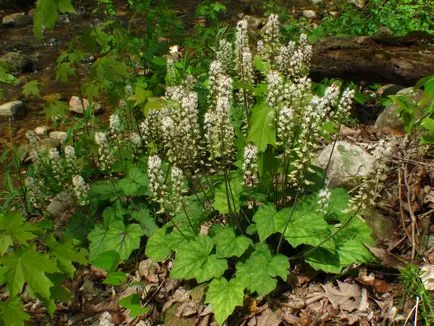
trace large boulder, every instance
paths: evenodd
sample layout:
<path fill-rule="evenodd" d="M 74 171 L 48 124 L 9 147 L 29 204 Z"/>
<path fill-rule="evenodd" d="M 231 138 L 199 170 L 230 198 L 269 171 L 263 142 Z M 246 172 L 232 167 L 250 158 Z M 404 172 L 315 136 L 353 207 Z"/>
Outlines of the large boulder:
<path fill-rule="evenodd" d="M 380 130 L 392 130 L 403 131 L 404 129 L 403 121 L 401 119 L 398 114 L 400 107 L 395 104 L 391 104 L 390 106 L 386 107 L 383 111 L 378 117 L 375 123 L 375 127 Z M 399 90 L 395 95 L 402 96 L 406 96 L 411 104 L 416 106 L 418 101 L 423 97 L 423 91 L 419 89 L 415 91 L 413 87 L 410 87 Z"/>
<path fill-rule="evenodd" d="M 333 143 L 323 149 L 319 156 L 318 161 L 319 166 L 325 169 L 326 168 L 330 157 L 330 162 L 327 170 L 326 183 L 330 188 L 337 187 L 352 188 L 356 183 L 357 177 L 364 177 L 371 169 L 375 161 L 374 156 L 365 151 L 363 148 L 345 141 L 337 141 L 332 154 Z"/>
<path fill-rule="evenodd" d="M 25 109 L 24 105 L 22 101 L 16 100 L 17 101 L 13 101 L 5 103 L 1 105 L 0 106 L 0 118 L 6 119 L 10 119 L 15 120 L 21 118 L 25 115 Z"/>

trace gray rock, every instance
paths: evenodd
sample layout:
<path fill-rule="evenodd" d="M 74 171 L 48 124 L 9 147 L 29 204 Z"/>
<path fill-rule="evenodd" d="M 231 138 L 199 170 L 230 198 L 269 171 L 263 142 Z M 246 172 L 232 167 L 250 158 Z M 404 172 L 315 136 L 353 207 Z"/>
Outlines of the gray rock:
<path fill-rule="evenodd" d="M 323 3 L 323 0 L 311 0 L 311 2 L 313 5 L 317 5 Z"/>
<path fill-rule="evenodd" d="M 344 141 L 337 141 L 333 152 L 327 172 L 326 182 L 329 187 L 338 187 L 351 188 L 357 183 L 355 178 L 365 176 L 370 170 L 375 160 L 374 156 L 370 154 L 360 147 Z M 319 166 L 325 169 L 328 163 L 333 144 L 329 144 L 320 154 L 318 160 Z"/>
<path fill-rule="evenodd" d="M 67 133 L 62 131 L 52 131 L 51 133 L 50 131 L 49 137 L 52 139 L 58 140 L 58 141 L 62 142 L 66 139 L 67 135 Z"/>
<path fill-rule="evenodd" d="M 339 14 L 339 12 L 337 11 L 330 11 L 329 14 L 331 17 L 336 18 Z"/>
<path fill-rule="evenodd" d="M 32 71 L 34 67 L 34 63 L 29 57 L 17 52 L 9 52 L 4 55 L 0 57 L 0 61 L 1 61 L 5 62 L 8 66 L 8 71 L 11 73 L 17 73 L 29 71 Z"/>
<path fill-rule="evenodd" d="M 403 131 L 404 127 L 403 123 L 398 114 L 400 107 L 392 103 L 391 105 L 384 109 L 378 117 L 375 123 L 375 127 L 380 130 L 387 129 L 391 129 Z M 414 91 L 412 87 L 402 89 L 395 94 L 398 95 L 402 95 L 407 97 L 410 99 L 410 103 L 417 105 L 417 103 L 423 96 L 423 91 L 421 90 Z"/>
<path fill-rule="evenodd" d="M 24 105 L 22 101 L 16 100 L 17 101 L 13 101 L 5 103 L 1 105 L 0 106 L 0 117 L 9 119 L 17 119 L 22 118 L 25 114 L 25 109 Z"/>
<path fill-rule="evenodd" d="M 74 206 L 75 202 L 74 198 L 67 192 L 66 191 L 62 191 L 54 197 L 50 204 L 47 207 L 47 212 L 51 214 L 53 217 L 58 218 L 62 217 L 64 213 L 65 213 L 71 208 Z"/>
<path fill-rule="evenodd" d="M 88 100 L 84 98 L 81 101 L 80 97 L 76 96 L 72 96 L 70 99 L 69 104 L 69 111 L 79 114 L 84 114 L 84 112 L 83 105 L 86 110 L 88 108 L 90 104 Z M 101 105 L 97 103 L 93 103 L 93 109 L 95 113 L 99 113 L 102 109 Z"/>
<path fill-rule="evenodd" d="M 372 208 L 368 208 L 361 213 L 361 216 L 366 220 L 367 224 L 371 227 L 375 240 L 379 241 L 383 241 L 387 239 L 392 239 L 396 230 L 395 224 L 391 218 L 385 216 L 377 210 Z"/>
<path fill-rule="evenodd" d="M 363 9 L 365 5 L 365 0 L 348 0 L 349 5 L 350 4 L 353 4 L 354 5 L 360 9 Z"/>
<path fill-rule="evenodd" d="M 315 18 L 316 16 L 316 14 L 314 10 L 303 10 L 303 16 L 309 19 Z"/>
<path fill-rule="evenodd" d="M 18 27 L 20 26 L 24 26 L 28 25 L 32 23 L 32 17 L 25 14 L 25 12 L 18 12 L 20 13 L 15 13 L 7 15 L 3 17 L 2 22 L 3 25 L 14 26 Z"/>
<path fill-rule="evenodd" d="M 51 138 L 45 138 L 40 140 L 38 151 L 41 153 L 48 153 L 51 148 L 57 148 L 60 144 L 61 143 L 60 140 Z"/>

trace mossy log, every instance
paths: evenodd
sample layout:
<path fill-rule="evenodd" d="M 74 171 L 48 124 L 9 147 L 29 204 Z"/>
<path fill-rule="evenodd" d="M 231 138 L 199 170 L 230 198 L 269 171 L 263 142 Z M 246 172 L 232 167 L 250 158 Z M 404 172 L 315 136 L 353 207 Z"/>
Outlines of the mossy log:
<path fill-rule="evenodd" d="M 407 86 L 414 85 L 416 81 L 425 76 L 434 74 L 434 36 L 423 33 L 414 33 L 401 38 L 377 35 L 370 37 L 335 37 L 324 39 L 313 44 L 313 49 L 311 75 L 313 79 L 318 80 L 325 77 L 335 77 L 372 82 L 390 83 Z"/>

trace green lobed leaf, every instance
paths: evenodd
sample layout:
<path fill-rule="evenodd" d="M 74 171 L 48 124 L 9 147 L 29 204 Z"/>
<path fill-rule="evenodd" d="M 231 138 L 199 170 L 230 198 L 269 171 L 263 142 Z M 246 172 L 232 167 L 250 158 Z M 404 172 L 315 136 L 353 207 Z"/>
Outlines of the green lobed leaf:
<path fill-rule="evenodd" d="M 48 102 L 44 107 L 44 109 L 45 115 L 47 120 L 55 120 L 60 117 L 64 117 L 65 116 L 68 109 L 68 107 L 64 102 L 58 101 Z"/>
<path fill-rule="evenodd" d="M 218 258 L 229 258 L 234 256 L 239 257 L 243 254 L 252 243 L 250 239 L 242 235 L 236 237 L 233 228 L 229 226 L 223 227 L 217 225 L 212 229 L 212 233 L 215 234 L 212 239 L 216 247 L 216 254 Z"/>
<path fill-rule="evenodd" d="M 232 279 L 228 282 L 224 277 L 212 280 L 209 285 L 206 296 L 205 303 L 210 304 L 214 313 L 215 318 L 221 326 L 230 314 L 231 315 L 235 308 L 235 307 L 243 305 L 244 293 L 244 288 L 243 284 L 236 279 Z"/>
<path fill-rule="evenodd" d="M 57 0 L 57 7 L 59 12 L 66 13 L 75 13 L 75 10 L 71 2 L 73 0 Z"/>
<path fill-rule="evenodd" d="M 268 145 L 276 146 L 276 134 L 275 125 L 273 121 L 273 109 L 268 107 L 264 101 L 255 105 L 252 109 L 252 115 L 249 122 L 250 129 L 249 130 L 247 140 L 254 143 L 258 149 L 259 152 L 264 152 Z"/>
<path fill-rule="evenodd" d="M 133 211 L 131 214 L 132 219 L 133 219 L 138 222 L 139 222 L 145 235 L 148 237 L 152 236 L 152 235 L 158 228 L 153 217 L 150 214 L 150 212 L 148 208 L 141 208 L 141 209 L 137 211 Z"/>
<path fill-rule="evenodd" d="M 83 249 L 78 250 L 74 244 L 72 239 L 66 240 L 62 242 L 57 242 L 53 235 L 50 235 L 46 240 L 46 244 L 57 258 L 59 267 L 70 277 L 72 278 L 76 270 L 72 262 L 75 262 L 84 265 L 88 263 L 86 256 L 87 256 L 87 250 Z"/>
<path fill-rule="evenodd" d="M 133 250 L 139 248 L 140 244 L 140 240 L 144 233 L 138 224 L 132 224 L 126 225 L 121 221 L 118 220 L 111 223 L 107 229 L 100 225 L 96 225 L 94 229 L 90 233 L 88 237 L 90 244 L 89 248 L 90 250 L 90 260 L 92 260 L 99 255 L 107 251 L 113 250 L 119 253 L 121 260 L 125 260 L 128 259 Z"/>
<path fill-rule="evenodd" d="M 122 284 L 127 280 L 127 276 L 126 273 L 113 271 L 114 272 L 110 272 L 107 277 L 103 282 L 103 284 L 118 286 Z"/>
<path fill-rule="evenodd" d="M 6 274 L 6 279 L 9 291 L 11 295 L 15 295 L 21 293 L 25 283 L 29 284 L 33 292 L 40 295 L 44 299 L 49 301 L 51 299 L 50 292 L 50 288 L 54 286 L 53 282 L 49 278 L 47 274 L 60 272 L 55 260 L 51 259 L 48 254 L 42 254 L 38 253 L 32 248 L 23 247 L 17 250 L 14 254 L 10 255 L 6 258 L 6 265 L 8 266 L 8 270 Z"/>
<path fill-rule="evenodd" d="M 30 320 L 30 316 L 25 312 L 21 300 L 21 298 L 17 296 L 12 296 L 14 297 L 9 297 L 6 301 L 0 302 L 0 324 L 7 326 L 24 326 L 26 321 Z"/>
<path fill-rule="evenodd" d="M 146 245 L 145 254 L 155 262 L 160 262 L 166 259 L 172 252 L 172 250 L 167 241 L 168 236 L 166 235 L 167 229 L 163 228 L 159 228 L 149 238 Z"/>
<path fill-rule="evenodd" d="M 6 253 L 7 249 L 12 245 L 14 241 L 25 246 L 27 242 L 37 237 L 38 228 L 30 223 L 26 223 L 23 216 L 21 214 L 14 212 L 8 212 L 6 215 L 0 212 L 0 254 Z"/>
<path fill-rule="evenodd" d="M 40 96 L 40 92 L 39 81 L 37 80 L 32 80 L 23 85 L 22 94 L 26 97 L 33 96 L 38 97 Z"/>
<path fill-rule="evenodd" d="M 115 251 L 107 251 L 93 258 L 92 262 L 91 260 L 92 265 L 93 265 L 104 270 L 108 272 L 115 271 L 117 267 L 121 260 L 120 259 L 119 254 Z"/>
<path fill-rule="evenodd" d="M 135 318 L 146 314 L 149 312 L 149 308 L 147 307 L 142 306 L 139 295 L 137 294 L 133 294 L 131 295 L 123 298 L 119 300 L 119 304 L 123 307 L 127 309 L 130 315 L 130 317 Z"/>
<path fill-rule="evenodd" d="M 292 208 L 285 208 L 277 213 L 274 218 L 275 227 L 278 232 L 283 232 L 287 219 L 290 218 L 284 237 L 294 248 L 302 244 L 314 246 L 320 245 L 324 248 L 334 251 L 335 247 L 333 239 L 325 240 L 332 234 L 329 226 L 322 215 L 316 212 L 318 205 L 315 200 L 311 199 L 312 200 L 304 200 L 298 204 L 291 215 Z"/>
<path fill-rule="evenodd" d="M 219 214 L 228 214 L 230 211 L 228 203 L 228 197 L 231 210 L 237 212 L 240 207 L 240 196 L 243 190 L 241 178 L 237 177 L 231 179 L 229 183 L 230 187 L 226 187 L 225 182 L 220 183 L 215 189 L 215 195 L 214 200 L 213 207 L 221 213 Z"/>
<path fill-rule="evenodd" d="M 170 276 L 175 279 L 196 279 L 199 283 L 207 281 L 213 278 L 220 277 L 228 267 L 225 259 L 220 259 L 214 254 L 210 254 L 214 246 L 211 238 L 207 236 L 199 236 L 185 244 L 181 245 L 176 251 L 176 257 L 173 264 Z"/>
<path fill-rule="evenodd" d="M 258 210 L 253 217 L 253 221 L 255 222 L 260 241 L 263 242 L 272 234 L 277 232 L 275 227 L 274 220 L 274 216 L 278 213 L 274 205 L 268 202 L 267 204 L 260 206 Z"/>
<path fill-rule="evenodd" d="M 275 277 L 279 276 L 281 278 L 286 281 L 289 267 L 289 262 L 287 257 L 279 254 L 274 256 L 271 253 L 267 245 L 263 243 L 256 244 L 255 250 L 245 262 L 238 262 L 236 266 L 236 278 L 251 292 L 257 292 L 259 295 L 264 296 L 274 290 L 277 284 Z"/>

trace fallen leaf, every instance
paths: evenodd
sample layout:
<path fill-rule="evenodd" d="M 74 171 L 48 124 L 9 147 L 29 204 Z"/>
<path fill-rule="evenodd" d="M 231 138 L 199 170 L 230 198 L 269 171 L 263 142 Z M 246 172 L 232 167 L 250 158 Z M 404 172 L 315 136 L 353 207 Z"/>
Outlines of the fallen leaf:
<path fill-rule="evenodd" d="M 360 305 L 361 299 L 361 294 L 360 287 L 355 284 L 346 283 L 338 281 L 338 288 L 335 288 L 332 284 L 328 283 L 322 286 L 326 294 L 325 295 L 330 301 L 334 308 L 338 308 L 349 311 L 353 311 L 358 309 Z"/>
<path fill-rule="evenodd" d="M 384 249 L 382 248 L 371 247 L 367 245 L 366 244 L 367 249 L 385 265 L 396 269 L 401 269 L 404 267 L 404 263 L 402 261 L 392 254 L 391 254 Z"/>

